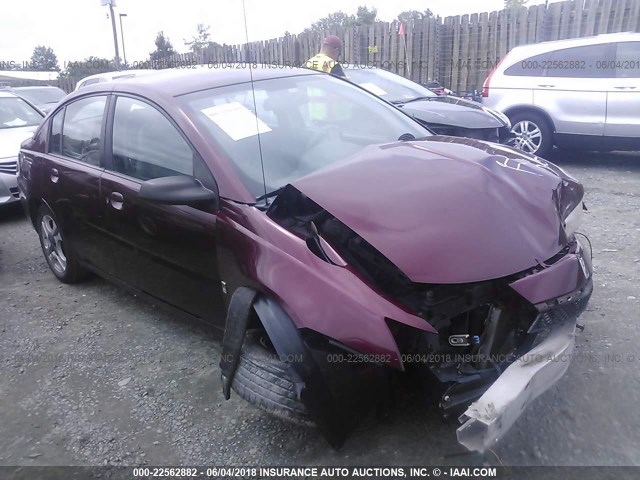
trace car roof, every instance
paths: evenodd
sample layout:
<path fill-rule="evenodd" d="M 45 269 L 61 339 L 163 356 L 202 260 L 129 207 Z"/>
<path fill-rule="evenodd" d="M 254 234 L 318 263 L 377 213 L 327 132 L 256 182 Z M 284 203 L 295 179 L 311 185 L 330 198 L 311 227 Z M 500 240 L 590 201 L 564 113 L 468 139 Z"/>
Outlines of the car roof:
<path fill-rule="evenodd" d="M 235 65 L 229 64 L 231 68 L 223 68 L 219 65 L 200 65 L 188 68 L 179 68 L 160 70 L 153 75 L 136 76 L 122 79 L 116 79 L 110 82 L 90 85 L 83 88 L 76 93 L 119 91 L 135 93 L 146 92 L 153 92 L 166 96 L 174 97 L 189 93 L 223 86 L 262 80 L 303 75 L 328 75 L 319 71 L 295 67 L 278 67 L 260 66 L 248 68 L 242 64 Z"/>
<path fill-rule="evenodd" d="M 515 47 L 504 57 L 508 59 L 508 65 L 511 65 L 513 61 L 518 61 L 530 56 L 567 48 L 590 45 L 598 45 L 598 44 L 628 41 L 640 41 L 640 33 L 632 32 L 623 32 L 619 33 L 602 34 L 593 36 L 577 38 L 549 41 L 526 45 L 522 45 Z"/>
<path fill-rule="evenodd" d="M 79 81 L 84 81 L 89 79 L 98 78 L 114 78 L 114 77 L 130 75 L 144 73 L 153 73 L 153 71 L 148 69 L 133 69 L 129 70 L 124 70 L 103 72 L 95 74 L 83 78 Z"/>
<path fill-rule="evenodd" d="M 15 94 L 10 91 L 6 90 L 0 90 L 0 98 L 12 97 L 19 98 L 20 98 L 19 96 Z"/>

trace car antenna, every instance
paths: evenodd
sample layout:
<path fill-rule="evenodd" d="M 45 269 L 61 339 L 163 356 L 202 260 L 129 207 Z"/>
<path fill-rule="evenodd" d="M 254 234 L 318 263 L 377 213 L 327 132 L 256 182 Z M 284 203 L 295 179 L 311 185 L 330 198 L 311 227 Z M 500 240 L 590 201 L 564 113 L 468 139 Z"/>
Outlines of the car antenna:
<path fill-rule="evenodd" d="M 248 62 L 252 94 L 253 99 L 256 123 L 256 129 L 262 172 L 264 191 L 264 198 L 266 203 L 268 196 L 266 185 L 266 181 L 261 141 L 259 120 L 257 114 L 257 104 L 255 96 L 255 91 L 251 59 L 250 57 Z M 246 42 L 248 46 L 249 44 L 248 29 L 246 11 L 245 0 L 242 0 L 244 22 Z M 249 56 L 251 56 L 251 50 L 248 48 Z"/>

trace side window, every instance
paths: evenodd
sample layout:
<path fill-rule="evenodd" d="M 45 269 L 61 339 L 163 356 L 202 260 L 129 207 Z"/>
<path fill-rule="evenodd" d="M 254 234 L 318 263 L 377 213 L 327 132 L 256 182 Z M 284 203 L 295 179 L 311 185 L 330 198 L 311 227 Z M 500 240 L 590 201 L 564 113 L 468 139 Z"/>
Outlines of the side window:
<path fill-rule="evenodd" d="M 616 59 L 616 78 L 640 78 L 640 42 L 622 42 L 617 44 Z"/>
<path fill-rule="evenodd" d="M 48 151 L 49 153 L 62 154 L 62 148 L 61 144 L 62 140 L 62 131 L 65 108 L 61 109 L 51 120 L 50 134 Z"/>
<path fill-rule="evenodd" d="M 537 55 L 527 58 L 516 63 L 505 70 L 504 75 L 511 76 L 543 76 L 544 71 L 547 63 L 550 59 L 552 54 L 550 51 L 546 53 Z"/>
<path fill-rule="evenodd" d="M 100 148 L 102 128 L 102 122 L 107 96 L 93 96 L 79 100 L 67 105 L 64 120 L 62 140 L 62 155 L 97 166 L 100 166 Z"/>
<path fill-rule="evenodd" d="M 190 147 L 179 132 L 165 116 L 155 108 L 148 104 L 128 97 L 118 97 L 116 104 L 113 128 L 113 159 L 112 166 L 113 170 L 141 180 L 184 174 L 193 175 L 194 156 Z"/>
<path fill-rule="evenodd" d="M 615 72 L 607 60 L 611 60 L 610 49 L 610 44 L 598 44 L 564 49 L 554 51 L 550 62 L 547 62 L 545 76 L 550 77 L 593 78 L 610 78 L 615 76 Z"/>

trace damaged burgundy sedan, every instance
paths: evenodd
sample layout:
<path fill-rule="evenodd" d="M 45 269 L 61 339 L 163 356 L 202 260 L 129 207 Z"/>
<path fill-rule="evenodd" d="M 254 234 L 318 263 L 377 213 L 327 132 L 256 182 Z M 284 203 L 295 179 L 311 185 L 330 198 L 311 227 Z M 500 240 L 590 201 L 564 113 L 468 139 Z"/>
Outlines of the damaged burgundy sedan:
<path fill-rule="evenodd" d="M 461 419 L 457 440 L 471 450 L 484 451 L 503 435 L 530 402 L 557 381 L 568 367 L 577 319 L 586 306 L 592 290 L 591 263 L 575 233 L 582 208 L 583 187 L 561 169 L 534 156 L 486 141 L 433 135 L 413 119 L 355 85 L 322 73 L 297 69 L 203 70 L 177 71 L 87 87 L 71 95 L 49 115 L 32 139 L 23 143 L 19 163 L 19 193 L 39 236 L 49 268 L 63 282 L 77 282 L 93 271 L 181 314 L 216 324 L 224 333 L 221 364 L 223 393 L 228 398 L 232 390 L 256 406 L 286 419 L 318 426 L 333 446 L 341 445 L 364 412 L 391 397 L 395 377 L 408 375 L 442 397 L 438 408 Z"/>

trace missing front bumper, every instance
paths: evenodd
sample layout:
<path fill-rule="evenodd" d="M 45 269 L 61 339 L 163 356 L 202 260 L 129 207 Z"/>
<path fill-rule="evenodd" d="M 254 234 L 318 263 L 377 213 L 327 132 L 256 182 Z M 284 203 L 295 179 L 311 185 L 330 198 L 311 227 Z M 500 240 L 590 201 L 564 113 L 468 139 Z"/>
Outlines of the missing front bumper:
<path fill-rule="evenodd" d="M 560 379 L 568 369 L 574 345 L 576 317 L 563 319 L 543 341 L 509 366 L 480 398 L 469 406 L 460 419 L 463 424 L 457 431 L 458 442 L 473 451 L 484 452 L 499 440 L 514 423 L 528 405 Z"/>

